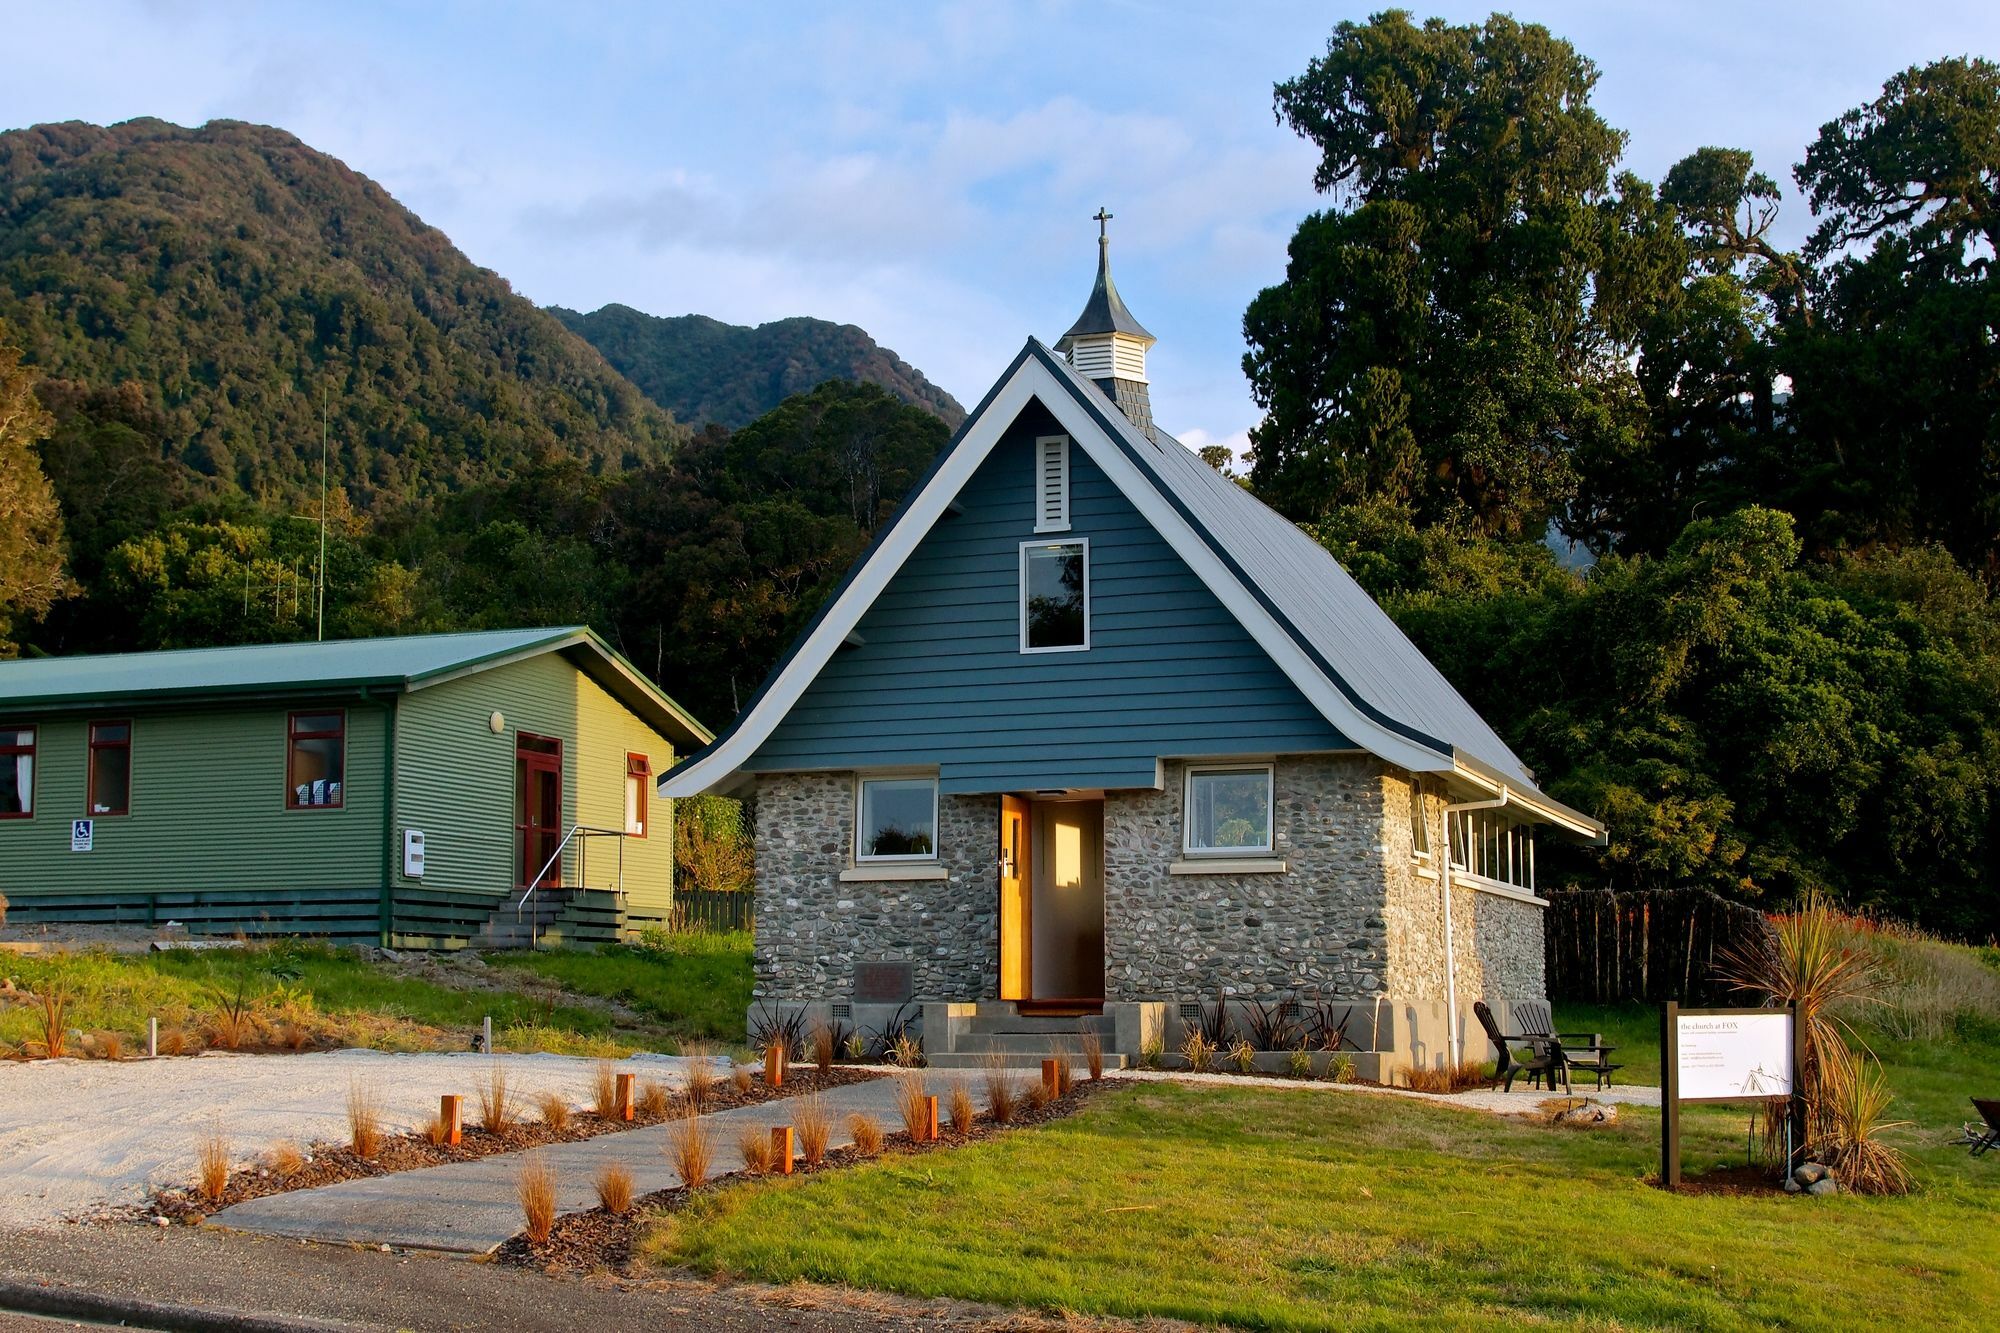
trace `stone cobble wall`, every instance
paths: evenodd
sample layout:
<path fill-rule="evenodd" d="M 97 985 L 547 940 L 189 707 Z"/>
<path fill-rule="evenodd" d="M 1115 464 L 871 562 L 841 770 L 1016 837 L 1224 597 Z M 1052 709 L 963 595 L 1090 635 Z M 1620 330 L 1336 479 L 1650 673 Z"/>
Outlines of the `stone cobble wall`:
<path fill-rule="evenodd" d="M 1366 755 L 1279 758 L 1275 771 L 1275 852 L 1289 864 L 1286 874 L 1172 875 L 1169 867 L 1181 857 L 1184 764 L 1167 763 L 1164 791 L 1111 793 L 1104 802 L 1106 994 L 1113 1001 L 1213 999 L 1219 993 L 1246 998 L 1296 992 L 1305 998 L 1358 999 L 1381 995 L 1389 984 L 1382 825 L 1383 765 Z"/>
<path fill-rule="evenodd" d="M 997 994 L 997 882 L 994 874 L 997 798 L 944 796 L 940 801 L 939 853 L 948 879 L 842 882 L 839 874 L 853 863 L 855 779 L 852 773 L 767 775 L 758 779 L 754 806 L 757 926 L 753 965 L 757 1000 L 814 1001 L 851 997 L 856 961 L 906 961 L 912 963 L 914 995 L 919 998 L 960 999 Z"/>

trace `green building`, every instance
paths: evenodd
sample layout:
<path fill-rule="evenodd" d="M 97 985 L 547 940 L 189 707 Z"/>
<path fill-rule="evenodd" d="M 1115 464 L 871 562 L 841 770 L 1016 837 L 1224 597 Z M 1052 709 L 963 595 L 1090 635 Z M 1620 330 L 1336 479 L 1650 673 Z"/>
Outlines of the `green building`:
<path fill-rule="evenodd" d="M 611 940 L 668 915 L 673 903 L 672 808 L 655 793 L 655 778 L 711 734 L 588 628 L 570 627 L 0 662 L 0 887 L 13 922 L 183 923 L 193 934 L 293 934 L 412 947 L 526 943 L 531 933 L 578 942 Z"/>

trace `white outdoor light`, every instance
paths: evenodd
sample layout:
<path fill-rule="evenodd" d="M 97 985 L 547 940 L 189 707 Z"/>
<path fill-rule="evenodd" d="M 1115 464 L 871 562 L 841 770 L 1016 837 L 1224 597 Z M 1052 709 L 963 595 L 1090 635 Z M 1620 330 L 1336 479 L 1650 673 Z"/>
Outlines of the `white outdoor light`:
<path fill-rule="evenodd" d="M 488 723 L 490 731 L 496 735 L 502 733 L 505 727 L 505 719 L 503 713 L 495 709 L 489 716 Z"/>

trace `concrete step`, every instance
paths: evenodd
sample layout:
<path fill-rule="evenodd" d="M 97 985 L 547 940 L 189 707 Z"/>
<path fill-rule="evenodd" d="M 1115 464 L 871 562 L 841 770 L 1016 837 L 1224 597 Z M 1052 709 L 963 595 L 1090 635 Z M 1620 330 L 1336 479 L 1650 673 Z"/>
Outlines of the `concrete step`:
<path fill-rule="evenodd" d="M 967 1021 L 968 1032 L 985 1034 L 1018 1034 L 1075 1035 L 1085 1027 L 1107 1036 L 1113 1031 L 1114 1022 L 1102 1016 L 1062 1017 L 979 1015 Z"/>
<path fill-rule="evenodd" d="M 933 1069 L 951 1071 L 975 1071 L 986 1067 L 989 1056 L 983 1053 L 956 1051 L 926 1056 L 926 1064 Z M 1001 1053 L 1002 1067 L 1028 1072 L 1039 1071 L 1041 1059 L 1049 1057 L 1045 1050 L 1037 1054 Z M 1128 1057 L 1107 1052 L 1102 1059 L 1105 1069 L 1124 1069 L 1131 1063 Z M 1072 1056 L 1072 1065 L 1080 1072 L 1085 1064 L 1079 1056 Z"/>

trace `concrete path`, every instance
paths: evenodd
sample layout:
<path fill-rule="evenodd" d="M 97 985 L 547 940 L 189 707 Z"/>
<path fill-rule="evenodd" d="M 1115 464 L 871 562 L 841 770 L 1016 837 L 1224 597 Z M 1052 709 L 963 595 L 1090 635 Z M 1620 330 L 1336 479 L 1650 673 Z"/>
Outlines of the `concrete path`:
<path fill-rule="evenodd" d="M 532 1153 L 551 1163 L 557 1176 L 559 1213 L 577 1212 L 596 1206 L 594 1180 L 604 1166 L 618 1162 L 633 1172 L 635 1197 L 683 1184 L 667 1156 L 675 1121 L 575 1142 L 268 1196 L 227 1208 L 210 1219 L 212 1225 L 277 1237 L 487 1255 L 523 1228 L 517 1183 L 522 1163 Z M 714 1176 L 741 1170 L 737 1139 L 745 1130 L 790 1124 L 796 1102 L 791 1098 L 704 1115 L 714 1142 Z M 852 1143 L 846 1120 L 854 1111 L 874 1115 L 889 1132 L 901 1128 L 894 1078 L 882 1078 L 832 1089 L 821 1096 L 834 1121 L 830 1148 Z M 935 1071 L 928 1076 L 927 1090 L 942 1095 L 951 1087 L 951 1077 Z"/>

